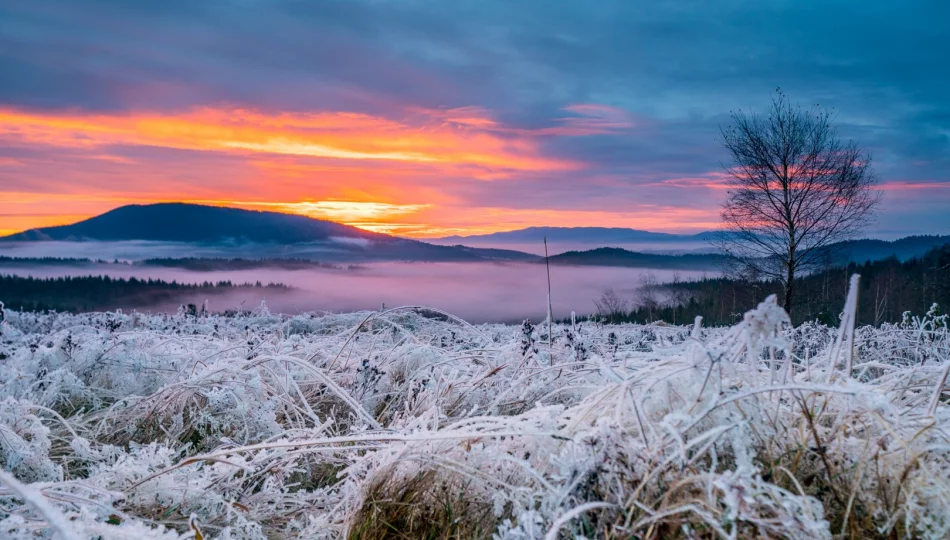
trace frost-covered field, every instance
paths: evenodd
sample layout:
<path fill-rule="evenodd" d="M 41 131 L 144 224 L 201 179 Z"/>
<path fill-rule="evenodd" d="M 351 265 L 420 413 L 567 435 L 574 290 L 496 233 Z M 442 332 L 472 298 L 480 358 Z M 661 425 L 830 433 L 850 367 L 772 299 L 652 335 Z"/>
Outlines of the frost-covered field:
<path fill-rule="evenodd" d="M 877 329 L 807 325 L 790 330 L 784 312 L 769 300 L 732 328 L 645 326 L 555 325 L 549 345 L 546 326 L 470 325 L 450 317 L 427 318 L 408 308 L 346 315 L 281 317 L 263 310 L 234 318 L 128 314 L 40 315 L 6 311 L 0 343 L 0 538 L 125 538 L 418 538 L 694 537 L 947 537 L 950 533 L 950 410 L 940 392 L 950 366 L 947 318 L 928 316 Z"/>

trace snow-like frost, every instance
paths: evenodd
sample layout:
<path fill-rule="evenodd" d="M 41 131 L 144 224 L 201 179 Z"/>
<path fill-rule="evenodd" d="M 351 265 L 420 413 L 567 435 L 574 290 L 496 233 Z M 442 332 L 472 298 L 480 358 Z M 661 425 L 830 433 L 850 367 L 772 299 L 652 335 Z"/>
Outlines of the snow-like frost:
<path fill-rule="evenodd" d="M 392 519 L 407 526 L 458 527 L 457 533 L 509 539 L 687 536 L 825 538 L 838 534 L 941 538 L 950 536 L 950 418 L 942 392 L 950 364 L 947 319 L 936 311 L 879 328 L 829 328 L 812 322 L 794 328 L 771 297 L 731 328 L 649 325 L 554 325 L 549 345 L 546 325 L 472 325 L 436 311 L 404 308 L 351 314 L 279 316 L 263 307 L 235 317 L 109 313 L 76 315 L 6 312 L 0 327 L 0 467 L 26 488 L 0 484 L 0 537 L 9 538 L 52 537 L 57 525 L 85 538 L 336 538 L 379 535 L 372 528 Z"/>

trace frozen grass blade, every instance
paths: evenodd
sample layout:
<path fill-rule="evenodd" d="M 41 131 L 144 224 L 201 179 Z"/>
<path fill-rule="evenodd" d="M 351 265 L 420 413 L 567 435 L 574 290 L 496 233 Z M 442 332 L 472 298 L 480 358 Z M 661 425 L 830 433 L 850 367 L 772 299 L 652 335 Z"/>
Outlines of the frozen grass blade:
<path fill-rule="evenodd" d="M 45 496 L 36 489 L 19 481 L 7 472 L 0 470 L 0 484 L 7 486 L 13 493 L 33 507 L 46 521 L 59 537 L 64 540 L 80 540 L 81 536 L 76 532 L 63 514 L 46 500 Z"/>
<path fill-rule="evenodd" d="M 772 296 L 730 328 L 704 328 L 698 319 L 688 326 L 569 324 L 473 326 L 438 310 L 416 306 L 355 314 L 279 316 L 262 309 L 232 317 L 106 313 L 78 315 L 5 312 L 0 350 L 0 469 L 16 483 L 0 486 L 0 526 L 14 540 L 34 539 L 39 530 L 118 538 L 167 539 L 199 534 L 208 539 L 437 537 L 498 538 L 714 536 L 740 538 L 916 537 L 936 539 L 950 537 L 950 418 L 941 402 L 950 371 L 950 340 L 946 317 L 933 312 L 877 328 L 856 326 L 857 281 L 854 277 L 838 329 L 808 322 L 794 329 Z"/>

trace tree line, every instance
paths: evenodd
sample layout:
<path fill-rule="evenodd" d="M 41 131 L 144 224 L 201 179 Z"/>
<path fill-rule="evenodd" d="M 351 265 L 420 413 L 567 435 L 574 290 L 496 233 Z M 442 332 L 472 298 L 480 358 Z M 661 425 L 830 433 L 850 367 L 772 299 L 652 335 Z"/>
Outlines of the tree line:
<path fill-rule="evenodd" d="M 857 323 L 875 325 L 902 320 L 906 311 L 914 315 L 924 315 L 936 305 L 938 312 L 950 305 L 950 243 L 919 257 L 902 262 L 894 258 L 824 269 L 797 278 L 796 285 L 798 289 L 791 310 L 793 324 L 814 320 L 836 326 L 847 294 L 849 279 L 854 273 L 861 274 Z M 607 291 L 595 301 L 597 312 L 594 318 L 607 322 L 633 322 L 642 323 L 660 321 L 676 324 L 686 324 L 701 315 L 707 325 L 729 325 L 741 320 L 743 314 L 772 294 L 782 296 L 786 284 L 779 278 L 751 279 L 720 277 L 664 284 L 649 280 L 638 289 L 639 301 L 633 305 L 614 291 Z"/>
<path fill-rule="evenodd" d="M 216 294 L 239 289 L 259 288 L 276 289 L 290 289 L 286 285 L 278 283 L 244 283 L 238 284 L 228 281 L 193 283 L 182 283 L 157 279 L 117 278 L 106 276 L 73 276 L 49 278 L 41 278 L 10 275 L 0 275 L 0 299 L 8 309 L 23 311 L 47 311 L 76 312 L 105 310 L 134 305 L 148 305 L 171 301 L 195 294 Z"/>

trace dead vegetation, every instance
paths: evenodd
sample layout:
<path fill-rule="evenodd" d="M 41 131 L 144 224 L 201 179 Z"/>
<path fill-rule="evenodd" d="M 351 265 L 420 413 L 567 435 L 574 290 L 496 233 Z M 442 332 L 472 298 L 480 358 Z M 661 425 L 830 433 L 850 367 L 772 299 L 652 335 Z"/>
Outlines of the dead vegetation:
<path fill-rule="evenodd" d="M 280 317 L 261 310 L 236 317 L 6 314 L 0 345 L 5 356 L 0 374 L 0 465 L 13 483 L 0 486 L 0 536 L 26 539 L 56 531 L 63 537 L 150 538 L 494 538 L 506 540 L 571 538 L 944 538 L 950 535 L 950 442 L 945 387 L 950 369 L 947 317 L 933 313 L 877 328 L 853 326 L 857 295 L 850 296 L 840 329 L 810 323 L 792 329 L 783 310 L 770 298 L 733 327 L 555 324 L 549 345 L 546 327 L 490 325 L 474 327 L 447 315 L 437 320 L 403 309 L 353 315 Z"/>

